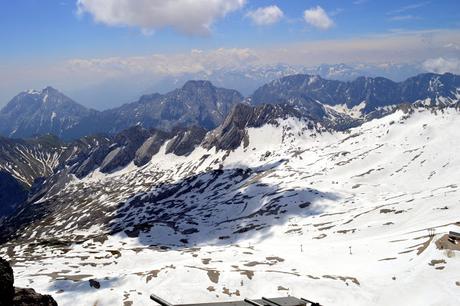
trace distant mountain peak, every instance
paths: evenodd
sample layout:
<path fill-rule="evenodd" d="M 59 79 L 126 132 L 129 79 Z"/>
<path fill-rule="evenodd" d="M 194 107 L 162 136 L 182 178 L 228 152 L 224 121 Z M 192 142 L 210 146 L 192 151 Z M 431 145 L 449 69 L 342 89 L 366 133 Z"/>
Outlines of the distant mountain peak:
<path fill-rule="evenodd" d="M 182 88 L 184 90 L 194 90 L 198 88 L 215 88 L 215 87 L 210 81 L 204 80 L 190 80 L 185 83 Z"/>
<path fill-rule="evenodd" d="M 62 94 L 60 91 L 51 86 L 48 86 L 40 90 L 34 89 L 29 89 L 22 92 L 21 94 L 26 95 L 34 95 L 53 94 Z"/>
<path fill-rule="evenodd" d="M 51 133 L 65 138 L 69 130 L 75 129 L 81 121 L 91 115 L 93 111 L 77 103 L 53 87 L 49 86 L 41 90 L 30 90 L 22 92 L 13 98 L 4 108 L 0 110 L 0 133 L 13 137 L 30 137 L 36 135 L 41 135 Z"/>
<path fill-rule="evenodd" d="M 45 87 L 42 91 L 42 93 L 47 93 L 62 94 L 60 91 L 51 86 L 49 86 Z"/>

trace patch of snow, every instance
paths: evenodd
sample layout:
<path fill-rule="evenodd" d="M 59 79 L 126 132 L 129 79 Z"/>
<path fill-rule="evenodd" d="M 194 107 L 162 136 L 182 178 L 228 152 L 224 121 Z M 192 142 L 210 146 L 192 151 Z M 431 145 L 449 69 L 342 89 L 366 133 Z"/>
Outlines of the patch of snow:
<path fill-rule="evenodd" d="M 353 118 L 362 118 L 363 114 L 363 111 L 366 106 L 366 102 L 362 100 L 362 102 L 357 105 L 356 105 L 350 109 L 346 104 L 340 104 L 333 106 L 327 105 L 323 105 L 327 108 L 332 109 L 340 113 L 343 113 L 348 115 Z"/>

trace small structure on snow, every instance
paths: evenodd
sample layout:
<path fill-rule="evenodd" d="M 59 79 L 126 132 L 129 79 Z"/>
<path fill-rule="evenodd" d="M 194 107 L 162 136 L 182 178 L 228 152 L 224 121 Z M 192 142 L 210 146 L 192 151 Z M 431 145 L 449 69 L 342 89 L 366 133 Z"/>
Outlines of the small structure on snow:
<path fill-rule="evenodd" d="M 450 231 L 448 236 L 448 240 L 453 243 L 458 243 L 459 240 L 460 242 L 460 233 L 452 231 Z"/>
<path fill-rule="evenodd" d="M 267 298 L 263 297 L 256 300 L 246 299 L 238 301 L 222 302 L 205 303 L 191 304 L 186 304 L 174 305 L 153 294 L 149 297 L 162 306 L 321 306 L 320 304 L 303 298 L 290 297 Z"/>

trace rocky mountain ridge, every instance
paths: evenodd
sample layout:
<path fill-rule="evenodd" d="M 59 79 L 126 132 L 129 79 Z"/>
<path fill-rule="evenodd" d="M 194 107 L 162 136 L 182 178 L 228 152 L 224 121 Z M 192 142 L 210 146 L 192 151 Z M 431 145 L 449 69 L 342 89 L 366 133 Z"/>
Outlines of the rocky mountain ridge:
<path fill-rule="evenodd" d="M 52 134 L 62 138 L 69 138 L 78 137 L 84 133 L 88 134 L 90 130 L 81 125 L 81 122 L 97 114 L 97 111 L 88 109 L 74 101 L 57 90 L 51 87 L 47 87 L 41 91 L 31 90 L 23 92 L 14 97 L 7 105 L 0 110 L 0 135 L 16 138 L 23 138 L 32 137 L 37 135 Z"/>
<path fill-rule="evenodd" d="M 28 140 L 0 139 L 2 150 L 0 154 L 0 167 L 3 171 L 1 185 L 11 186 L 11 191 L 2 193 L 5 203 L 11 203 L 4 207 L 3 215 L 7 215 L 15 211 L 19 204 L 25 202 L 25 198 L 30 197 L 29 201 L 36 201 L 46 194 L 55 194 L 74 177 L 81 179 L 96 170 L 103 174 L 114 172 L 132 163 L 138 167 L 144 166 L 158 153 L 161 147 L 167 143 L 166 154 L 172 153 L 177 156 L 184 156 L 190 154 L 199 146 L 220 151 L 235 150 L 241 145 L 247 147 L 247 131 L 251 128 L 258 128 L 266 124 L 276 124 L 280 119 L 295 118 L 302 121 L 306 129 L 313 133 L 343 131 L 360 125 L 364 122 L 387 115 L 401 108 L 406 109 L 413 107 L 409 104 L 388 107 L 383 110 L 370 112 L 365 118 L 356 118 L 308 98 L 293 99 L 281 104 L 264 104 L 255 106 L 245 103 L 236 104 L 220 125 L 210 132 L 199 126 L 192 126 L 188 128 L 175 128 L 169 132 L 156 129 L 146 129 L 139 125 L 133 126 L 114 135 L 104 135 L 88 136 L 69 143 L 65 143 L 51 135 Z M 426 106 L 426 103 L 417 103 L 413 106 L 437 109 L 443 106 Z M 459 102 L 449 105 L 455 107 Z M 211 84 L 207 84 L 208 88 L 212 89 Z M 188 84 L 196 86 L 196 82 Z"/>
<path fill-rule="evenodd" d="M 16 138 L 26 138 L 46 134 L 53 134 L 65 140 L 72 140 L 85 136 L 100 133 L 115 134 L 134 125 L 170 131 L 177 127 L 186 128 L 193 125 L 209 129 L 216 128 L 234 105 L 242 101 L 243 97 L 237 91 L 215 87 L 208 81 L 187 81 L 183 87 L 163 95 L 155 94 L 142 96 L 137 102 L 126 104 L 121 107 L 100 112 L 83 107 L 55 89 L 48 87 L 40 91 L 26 91 L 13 98 L 0 112 L 0 135 Z"/>
<path fill-rule="evenodd" d="M 342 110 L 350 111 L 357 108 L 358 114 L 362 116 L 386 107 L 406 103 L 420 103 L 427 106 L 448 106 L 458 102 L 460 97 L 460 76 L 447 73 L 442 75 L 426 73 L 408 79 L 402 82 L 397 83 L 382 77 L 373 78 L 367 77 L 360 77 L 352 81 L 344 82 L 324 79 L 318 76 L 306 75 L 292 75 L 271 82 L 256 90 L 249 100 L 255 105 L 269 103 L 273 104 L 299 102 L 306 104 L 320 103 L 324 105 L 335 106 L 342 106 Z"/>
<path fill-rule="evenodd" d="M 41 91 L 29 91 L 21 93 L 8 103 L 0 112 L 0 134 L 10 137 L 31 137 L 38 134 L 54 134 L 66 140 L 77 139 L 84 136 L 99 133 L 115 134 L 134 125 L 169 131 L 179 127 L 199 126 L 209 131 L 217 127 L 235 105 L 242 102 L 254 105 L 267 104 L 292 104 L 299 108 L 308 109 L 309 115 L 322 119 L 328 110 L 338 114 L 361 118 L 373 112 L 380 112 L 385 108 L 403 103 L 415 103 L 434 106 L 445 106 L 458 102 L 460 98 L 460 77 L 449 73 L 441 75 L 425 73 L 398 83 L 382 77 L 360 77 L 352 81 L 343 81 L 327 80 L 315 75 L 290 75 L 266 84 L 258 89 L 249 97 L 245 99 L 238 91 L 215 87 L 208 81 L 188 81 L 182 87 L 163 95 L 159 94 L 144 95 L 137 102 L 129 103 L 117 108 L 100 112 L 85 108 L 51 87 L 46 88 Z"/>

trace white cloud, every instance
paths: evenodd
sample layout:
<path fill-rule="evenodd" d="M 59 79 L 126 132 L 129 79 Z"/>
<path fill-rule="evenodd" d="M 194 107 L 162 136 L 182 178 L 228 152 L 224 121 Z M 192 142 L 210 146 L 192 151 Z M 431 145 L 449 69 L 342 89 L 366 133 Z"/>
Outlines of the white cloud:
<path fill-rule="evenodd" d="M 251 18 L 253 22 L 257 25 L 263 26 L 264 25 L 270 25 L 276 23 L 282 19 L 284 15 L 282 11 L 278 6 L 275 5 L 264 7 L 263 8 L 259 8 L 254 11 L 248 12 L 247 17 Z"/>
<path fill-rule="evenodd" d="M 402 7 L 398 9 L 388 12 L 387 14 L 391 15 L 404 13 L 405 12 L 415 10 L 430 4 L 430 1 L 424 1 L 426 2 L 421 2 L 408 5 Z"/>
<path fill-rule="evenodd" d="M 441 57 L 437 58 L 432 58 L 427 60 L 423 63 L 423 67 L 428 71 L 438 73 L 444 73 L 448 72 L 456 74 L 460 74 L 460 59 L 456 58 L 448 58 Z"/>
<path fill-rule="evenodd" d="M 139 27 L 145 33 L 152 33 L 152 31 L 166 27 L 171 27 L 183 33 L 189 34 L 200 35 L 209 34 L 211 26 L 215 20 L 223 17 L 227 14 L 243 7 L 247 0 L 156 0 L 77 0 L 77 4 L 78 14 L 88 13 L 92 15 L 95 21 L 111 26 L 126 26 Z"/>
<path fill-rule="evenodd" d="M 391 17 L 390 16 L 389 20 L 394 21 L 404 21 L 411 20 L 422 19 L 418 16 L 410 15 L 396 15 Z"/>
<path fill-rule="evenodd" d="M 304 11 L 304 18 L 306 22 L 313 26 L 323 30 L 327 30 L 335 25 L 333 20 L 329 17 L 322 7 L 318 6 L 315 7 Z"/>

